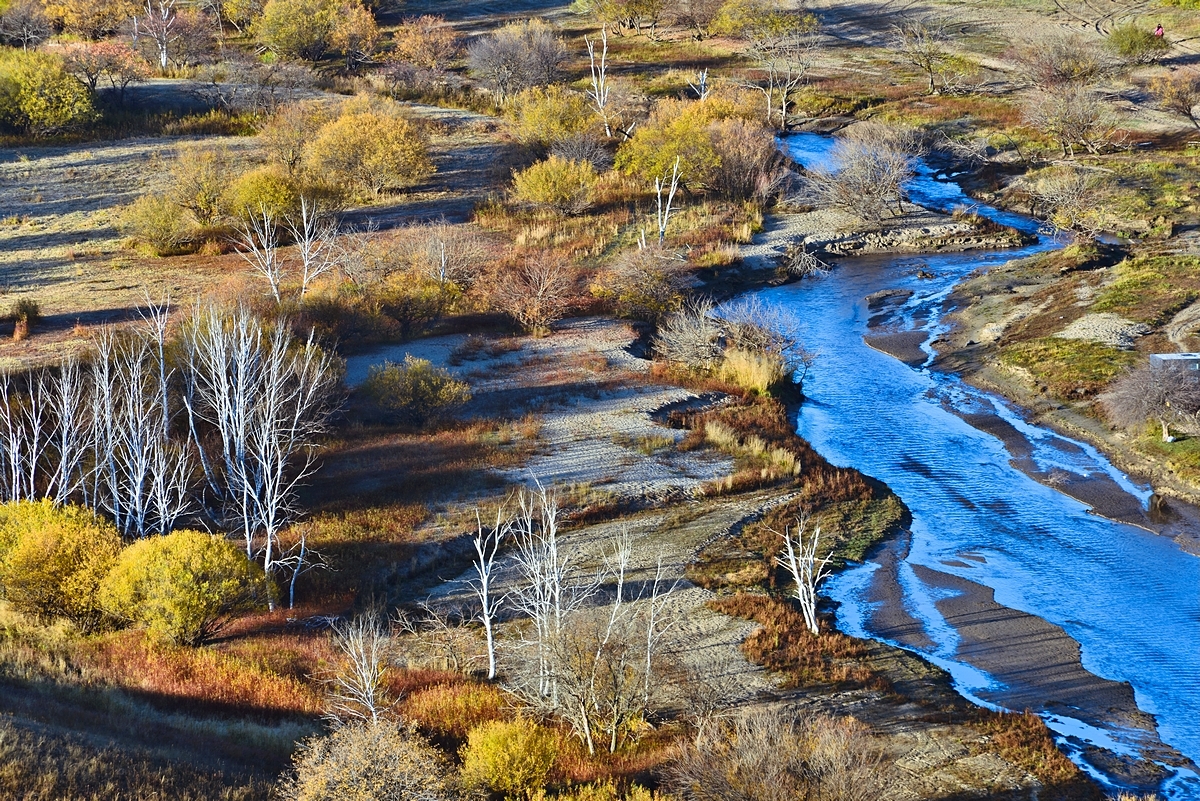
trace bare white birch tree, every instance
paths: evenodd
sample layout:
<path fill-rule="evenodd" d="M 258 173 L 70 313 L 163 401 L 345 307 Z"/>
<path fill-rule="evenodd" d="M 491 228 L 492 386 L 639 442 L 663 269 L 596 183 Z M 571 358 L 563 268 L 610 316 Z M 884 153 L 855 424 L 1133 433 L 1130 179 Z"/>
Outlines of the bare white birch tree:
<path fill-rule="evenodd" d="M 172 46 L 181 36 L 175 30 L 176 14 L 174 8 L 175 0 L 146 0 L 144 15 L 133 17 L 133 36 L 135 47 L 141 37 L 146 37 L 152 42 L 161 73 L 166 73 Z"/>
<path fill-rule="evenodd" d="M 285 265 L 280 255 L 278 237 L 274 217 L 264 206 L 260 206 L 260 212 L 249 216 L 238 229 L 237 243 L 242 249 L 239 253 L 249 266 L 265 278 L 277 303 L 281 302 L 281 285 L 284 277 Z"/>
<path fill-rule="evenodd" d="M 377 610 L 371 610 L 350 621 L 334 627 L 334 643 L 342 657 L 342 665 L 327 680 L 327 718 L 336 723 L 364 722 L 375 723 L 390 714 L 395 703 L 387 695 L 386 682 L 394 640 Z"/>
<path fill-rule="evenodd" d="M 592 105 L 604 123 L 606 137 L 611 138 L 612 134 L 610 119 L 609 97 L 610 87 L 607 81 L 607 33 L 606 26 L 602 26 L 601 35 L 601 51 L 599 61 L 596 57 L 595 41 L 584 37 L 589 56 L 590 64 L 591 88 L 586 92 L 592 101 Z"/>
<path fill-rule="evenodd" d="M 789 571 L 795 584 L 795 595 L 799 603 L 807 627 L 812 634 L 816 635 L 820 633 L 817 611 L 817 591 L 821 582 L 831 573 L 828 567 L 833 558 L 831 553 L 819 558 L 817 554 L 821 535 L 820 526 L 816 526 L 810 534 L 806 533 L 808 521 L 805 516 L 797 520 L 795 527 L 786 527 L 781 536 L 784 543 L 784 554 L 776 557 L 776 563 Z"/>
<path fill-rule="evenodd" d="M 51 385 L 49 394 L 54 425 L 51 437 L 51 445 L 55 458 L 49 473 L 46 495 L 59 504 L 65 503 L 74 493 L 82 488 L 84 464 L 91 440 L 90 417 L 87 413 L 84 374 L 77 360 L 69 357 L 49 380 Z"/>
<path fill-rule="evenodd" d="M 658 229 L 658 241 L 659 247 L 664 246 L 667 228 L 672 210 L 673 200 L 677 190 L 680 176 L 680 157 L 676 157 L 673 167 L 669 188 L 663 177 L 656 177 L 654 183 L 656 195 L 656 221 Z M 667 192 L 665 203 L 663 195 L 665 188 Z"/>
<path fill-rule="evenodd" d="M 497 509 L 495 524 L 490 528 L 485 528 L 476 509 L 477 529 L 472 541 L 476 555 L 472 565 L 476 575 L 469 583 L 479 603 L 479 619 L 484 627 L 488 664 L 487 679 L 495 679 L 497 667 L 495 634 L 494 627 L 497 614 L 505 601 L 505 596 L 497 596 L 494 584 L 496 573 L 496 559 L 501 546 L 512 530 L 512 524 L 504 519 L 504 508 Z"/>
<path fill-rule="evenodd" d="M 308 201 L 305 197 L 301 197 L 300 220 L 286 219 L 286 225 L 296 246 L 300 264 L 300 298 L 304 297 L 311 282 L 335 268 L 338 262 L 338 231 L 337 222 L 321 214 L 317 205 Z"/>

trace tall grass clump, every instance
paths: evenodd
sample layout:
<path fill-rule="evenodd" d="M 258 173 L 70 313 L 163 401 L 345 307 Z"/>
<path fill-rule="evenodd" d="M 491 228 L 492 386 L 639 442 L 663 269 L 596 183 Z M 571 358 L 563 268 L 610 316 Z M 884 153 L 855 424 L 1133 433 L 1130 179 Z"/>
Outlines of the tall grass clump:
<path fill-rule="evenodd" d="M 755 352 L 734 348 L 726 349 L 718 372 L 721 379 L 759 395 L 768 395 L 774 389 L 782 385 L 789 376 L 786 363 L 779 354 L 771 352 Z"/>

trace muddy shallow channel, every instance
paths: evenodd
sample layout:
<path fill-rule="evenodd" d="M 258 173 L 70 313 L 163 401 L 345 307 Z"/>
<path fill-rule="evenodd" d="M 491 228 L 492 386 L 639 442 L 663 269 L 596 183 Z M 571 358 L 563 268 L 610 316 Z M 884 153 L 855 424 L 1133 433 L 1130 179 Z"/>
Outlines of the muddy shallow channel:
<path fill-rule="evenodd" d="M 1120 473 L 1096 449 L 1027 423 L 1020 409 L 928 367 L 947 298 L 957 283 L 978 268 L 1052 246 L 1042 243 L 1021 250 L 845 259 L 828 276 L 758 293 L 797 321 L 807 344 L 821 354 L 807 381 L 797 430 L 834 463 L 854 467 L 889 484 L 913 512 L 911 530 L 826 584 L 825 593 L 840 604 L 838 625 L 849 634 L 880 639 L 915 651 L 951 672 L 959 692 L 981 704 L 1013 710 L 1033 709 L 1044 717 L 1073 758 L 1099 780 L 1117 785 L 1157 783 L 1169 799 L 1200 799 L 1200 780 L 1192 763 L 1200 761 L 1200 558 L 1182 551 L 1171 539 L 1109 517 L 1138 523 L 1150 492 Z M 964 199 L 956 186 L 926 172 L 912 186 L 914 200 L 945 209 Z M 825 157 L 830 143 L 824 136 L 800 135 L 787 143 L 802 164 Z M 981 208 L 1006 224 L 1033 229 L 1032 220 Z"/>

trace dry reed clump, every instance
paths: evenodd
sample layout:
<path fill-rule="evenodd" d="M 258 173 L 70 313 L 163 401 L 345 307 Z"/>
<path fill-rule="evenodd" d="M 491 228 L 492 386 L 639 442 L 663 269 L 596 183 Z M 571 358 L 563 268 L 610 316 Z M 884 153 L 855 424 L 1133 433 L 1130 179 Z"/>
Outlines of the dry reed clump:
<path fill-rule="evenodd" d="M 139 632 L 121 632 L 82 644 L 75 652 L 78 670 L 96 681 L 130 690 L 154 694 L 161 705 L 199 711 L 254 713 L 271 717 L 317 716 L 322 708 L 322 699 L 317 689 L 296 677 L 279 675 L 262 665 L 244 661 L 236 656 L 209 649 L 196 649 L 150 642 Z"/>
<path fill-rule="evenodd" d="M 976 709 L 973 725 L 989 738 L 985 748 L 994 749 L 1002 758 L 1032 774 L 1048 787 L 1066 789 L 1074 787 L 1092 789 L 1092 785 L 1071 760 L 1059 750 L 1049 730 L 1040 717 L 1029 711 L 1022 714 L 1012 714 Z"/>
<path fill-rule="evenodd" d="M 801 475 L 802 464 L 795 454 L 782 447 L 771 447 L 758 435 L 750 435 L 743 438 L 731 429 L 718 421 L 711 421 L 705 424 L 704 432 L 706 440 L 718 448 L 735 455 L 743 455 L 764 461 L 769 466 L 784 474 Z"/>
<path fill-rule="evenodd" d="M 471 729 L 488 722 L 507 718 L 507 701 L 503 693 L 495 686 L 471 682 L 443 683 L 421 689 L 405 697 L 397 709 L 401 717 L 414 723 L 420 730 L 439 744 L 454 750 L 464 742 Z"/>
<path fill-rule="evenodd" d="M 725 350 L 718 372 L 720 378 L 758 395 L 767 395 L 774 388 L 783 384 L 790 376 L 783 359 L 779 354 L 768 352 L 755 352 L 734 348 Z"/>
<path fill-rule="evenodd" d="M 867 656 L 867 649 L 862 643 L 839 633 L 826 631 L 817 637 L 808 632 L 802 614 L 787 602 L 764 595 L 740 593 L 733 596 L 712 601 L 708 604 L 714 611 L 754 621 L 762 626 L 743 642 L 742 647 L 748 659 L 769 669 L 784 674 L 790 687 L 803 687 L 829 685 L 841 687 L 866 687 L 879 690 L 887 689 L 886 679 L 875 674 L 860 661 Z"/>

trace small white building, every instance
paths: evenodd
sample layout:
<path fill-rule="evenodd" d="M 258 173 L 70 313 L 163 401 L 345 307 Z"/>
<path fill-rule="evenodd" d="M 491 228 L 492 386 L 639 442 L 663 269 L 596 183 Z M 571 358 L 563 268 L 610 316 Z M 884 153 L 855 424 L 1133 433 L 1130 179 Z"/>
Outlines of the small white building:
<path fill-rule="evenodd" d="M 1195 371 L 1200 371 L 1200 353 L 1171 353 L 1167 354 L 1154 354 L 1149 357 L 1151 368 L 1164 368 L 1185 369 Z"/>

